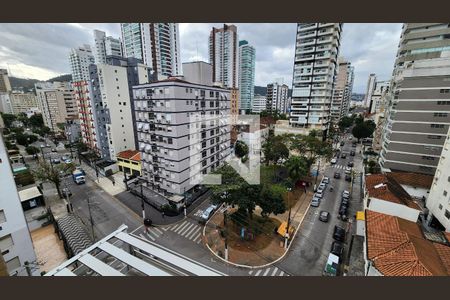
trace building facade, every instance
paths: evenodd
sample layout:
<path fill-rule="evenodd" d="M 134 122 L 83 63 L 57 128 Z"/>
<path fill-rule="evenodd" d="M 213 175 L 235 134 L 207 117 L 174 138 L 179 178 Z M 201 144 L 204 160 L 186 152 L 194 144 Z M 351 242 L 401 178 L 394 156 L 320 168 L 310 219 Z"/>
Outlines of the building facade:
<path fill-rule="evenodd" d="M 140 152 L 137 150 L 127 150 L 118 153 L 116 159 L 119 170 L 125 174 L 133 176 L 141 176 L 142 174 L 142 169 L 140 156 Z"/>
<path fill-rule="evenodd" d="M 337 72 L 337 60 L 339 52 L 342 29 L 342 23 L 299 23 L 297 27 L 296 50 L 295 55 L 293 81 L 293 90 L 289 124 L 294 127 L 300 127 L 308 129 L 315 129 L 323 131 L 323 136 L 325 139 L 328 128 L 330 119 L 330 109 L 332 98 L 335 79 Z"/>
<path fill-rule="evenodd" d="M 8 114 L 13 114 L 12 104 L 11 102 L 10 93 L 0 93 L 0 112 L 2 112 Z"/>
<path fill-rule="evenodd" d="M 239 51 L 237 27 L 234 25 L 228 25 L 224 24 L 223 28 L 213 28 L 210 33 L 209 42 L 209 58 L 213 68 L 213 82 L 221 82 L 225 88 L 239 88 Z"/>
<path fill-rule="evenodd" d="M 76 82 L 90 79 L 89 78 L 89 65 L 95 63 L 94 56 L 91 49 L 90 45 L 84 45 L 79 47 L 71 49 L 69 56 L 69 60 L 71 69 L 72 78 L 72 82 Z"/>
<path fill-rule="evenodd" d="M 11 92 L 10 97 L 13 114 L 27 113 L 31 110 L 34 110 L 38 108 L 38 106 L 36 96 L 34 93 L 12 93 Z"/>
<path fill-rule="evenodd" d="M 369 108 L 369 113 L 371 114 L 375 114 L 379 112 L 380 112 L 386 99 L 386 96 L 389 91 L 390 81 L 378 81 L 375 83 L 375 87 L 372 93 L 370 104 L 368 108 Z"/>
<path fill-rule="evenodd" d="M 94 30 L 94 53 L 95 63 L 100 64 L 105 64 L 107 56 L 122 56 L 122 45 L 120 39 L 109 36 L 107 37 L 105 32 L 98 30 Z"/>
<path fill-rule="evenodd" d="M 445 37 L 450 34 L 449 23 L 406 23 L 403 28 L 389 92 L 390 101 L 385 126 L 383 130 L 383 144 L 380 159 L 380 164 L 385 171 L 404 171 L 434 175 L 442 150 L 450 123 L 450 40 Z"/>
<path fill-rule="evenodd" d="M 260 113 L 263 111 L 267 110 L 267 100 L 266 96 L 256 95 L 255 95 L 252 102 L 252 113 Z"/>
<path fill-rule="evenodd" d="M 181 67 L 179 29 L 178 23 L 121 23 L 121 28 L 123 47 L 123 56 L 127 58 L 132 57 L 142 60 L 144 64 L 151 68 L 155 79 L 171 76 L 182 75 Z"/>
<path fill-rule="evenodd" d="M 77 104 L 78 110 L 79 115 L 78 115 L 80 126 L 81 139 L 84 144 L 91 150 L 98 151 L 97 136 L 97 129 L 96 121 L 95 106 L 92 101 L 91 85 L 89 81 L 80 81 L 72 83 L 74 96 Z"/>
<path fill-rule="evenodd" d="M 8 74 L 8 71 L 5 69 L 0 69 L 0 93 L 8 93 L 12 90 Z"/>
<path fill-rule="evenodd" d="M 204 175 L 209 173 L 223 164 L 230 152 L 230 126 L 228 121 L 230 108 L 230 92 L 222 88 L 191 83 L 177 78 L 169 78 L 169 79 L 153 83 L 133 87 L 139 144 L 139 150 L 141 154 L 143 178 L 146 182 L 147 187 L 167 197 L 182 197 L 200 183 Z"/>
<path fill-rule="evenodd" d="M 246 40 L 241 40 L 243 41 L 239 41 L 239 65 L 240 67 L 239 72 L 239 77 L 240 82 L 239 84 L 240 94 L 239 109 L 245 111 L 250 111 L 252 108 L 252 102 L 254 98 L 254 92 L 255 70 L 256 52 L 254 47 L 249 44 Z"/>
<path fill-rule="evenodd" d="M 434 178 L 433 183 L 426 201 L 426 206 L 429 210 L 428 221 L 430 224 L 435 218 L 445 229 L 445 231 L 450 232 L 450 183 L 450 130 L 449 130 L 442 150 L 441 155 Z"/>
<path fill-rule="evenodd" d="M 1 131 L 3 130 L 3 122 L 0 117 L 0 185 L 2 188 L 0 200 L 0 252 L 5 262 L 8 274 L 11 276 L 26 276 L 28 275 L 39 276 L 39 268 L 37 264 L 37 260 L 31 237 L 24 214 L 19 196 L 14 179 L 8 155 L 8 152 L 5 146 Z M 25 266 L 25 263 L 29 263 L 30 267 L 28 270 Z"/>
<path fill-rule="evenodd" d="M 339 68 L 335 86 L 333 93 L 333 95 L 330 113 L 332 120 L 335 124 L 339 122 L 341 118 L 347 115 L 349 111 L 352 91 L 353 89 L 354 69 L 351 65 L 351 63 L 341 58 L 338 61 Z"/>
<path fill-rule="evenodd" d="M 267 105 L 266 110 L 272 112 L 277 111 L 280 113 L 286 114 L 288 110 L 288 86 L 284 84 L 279 84 L 278 82 L 274 82 L 267 85 L 267 92 L 266 97 L 267 101 Z"/>
<path fill-rule="evenodd" d="M 42 114 L 45 126 L 49 127 L 53 132 L 58 131 L 58 127 L 57 124 L 64 124 L 67 117 L 78 117 L 78 109 L 72 87 L 68 82 L 37 82 L 35 86 L 38 107 Z"/>
<path fill-rule="evenodd" d="M 376 74 L 373 74 L 373 73 L 369 75 L 366 91 L 366 93 L 364 97 L 364 106 L 365 108 L 369 108 L 371 106 L 372 96 L 373 93 L 375 89 L 376 81 Z"/>

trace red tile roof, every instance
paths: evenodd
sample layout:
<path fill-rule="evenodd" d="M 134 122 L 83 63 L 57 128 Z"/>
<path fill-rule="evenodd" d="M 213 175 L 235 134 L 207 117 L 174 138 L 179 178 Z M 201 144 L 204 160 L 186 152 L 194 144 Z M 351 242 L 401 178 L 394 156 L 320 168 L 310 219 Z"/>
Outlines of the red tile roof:
<path fill-rule="evenodd" d="M 450 247 L 445 245 L 432 242 L 424 238 L 419 226 L 415 223 L 397 217 L 366 210 L 367 250 L 367 255 L 377 270 L 386 276 L 445 276 L 450 275 Z"/>
<path fill-rule="evenodd" d="M 136 161 L 140 161 L 140 155 L 139 151 L 135 150 L 124 150 L 126 151 L 119 152 L 117 155 L 117 157 L 124 159 L 134 160 Z"/>
<path fill-rule="evenodd" d="M 433 181 L 433 176 L 424 174 L 413 173 L 401 172 L 393 172 L 388 174 L 395 179 L 399 184 L 407 185 L 415 187 L 420 187 L 428 189 L 430 189 L 431 186 Z"/>
<path fill-rule="evenodd" d="M 372 197 L 391 202 L 404 205 L 416 209 L 421 210 L 420 206 L 416 203 L 413 200 L 405 190 L 392 178 L 384 174 L 374 174 L 366 176 L 365 180 L 367 189 L 370 197 Z M 383 184 L 383 186 L 374 187 L 381 184 Z"/>

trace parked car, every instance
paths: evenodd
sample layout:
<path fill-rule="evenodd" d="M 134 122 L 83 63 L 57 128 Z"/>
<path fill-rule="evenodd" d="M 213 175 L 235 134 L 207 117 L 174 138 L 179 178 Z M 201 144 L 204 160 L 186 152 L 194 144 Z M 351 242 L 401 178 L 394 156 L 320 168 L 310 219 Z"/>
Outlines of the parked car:
<path fill-rule="evenodd" d="M 69 159 L 63 160 L 64 163 L 69 164 L 73 162 L 72 159 L 68 158 Z"/>
<path fill-rule="evenodd" d="M 72 196 L 72 194 L 70 190 L 71 189 L 65 188 L 64 189 L 63 187 L 62 192 L 63 197 L 67 197 Z"/>
<path fill-rule="evenodd" d="M 343 197 L 341 201 L 341 206 L 345 205 L 346 206 L 350 206 L 348 205 L 349 203 L 349 198 L 345 198 Z"/>
<path fill-rule="evenodd" d="M 51 163 L 56 164 L 57 164 L 61 163 L 60 159 L 56 158 L 52 159 L 51 158 Z"/>
<path fill-rule="evenodd" d="M 57 152 L 56 148 L 52 148 L 51 151 L 52 152 Z"/>
<path fill-rule="evenodd" d="M 341 156 L 341 158 L 345 159 L 347 156 L 347 154 L 346 153 L 342 153 Z"/>
<path fill-rule="evenodd" d="M 317 191 L 314 196 L 320 198 L 324 197 L 323 196 L 323 194 L 324 193 L 320 192 Z"/>
<path fill-rule="evenodd" d="M 345 167 L 345 174 L 351 174 L 351 172 L 352 168 L 350 167 Z"/>
<path fill-rule="evenodd" d="M 336 164 L 337 163 L 337 159 L 336 158 L 332 158 L 334 159 L 331 159 L 330 163 L 332 164 Z"/>
<path fill-rule="evenodd" d="M 354 165 L 353 161 L 349 161 L 347 165 L 349 167 L 353 167 Z"/>
<path fill-rule="evenodd" d="M 311 199 L 311 204 L 309 204 L 313 207 L 318 207 L 320 204 L 320 198 L 316 197 L 313 197 L 312 201 Z"/>
<path fill-rule="evenodd" d="M 330 216 L 329 212 L 325 211 L 321 211 L 319 216 L 319 220 L 323 222 L 328 222 L 329 218 L 329 214 Z"/>
<path fill-rule="evenodd" d="M 353 147 L 356 147 L 357 143 L 357 141 L 353 141 L 352 144 Z"/>
<path fill-rule="evenodd" d="M 339 179 L 341 177 L 340 172 L 335 172 L 334 174 L 334 178 Z"/>
<path fill-rule="evenodd" d="M 322 182 L 327 184 L 330 183 L 330 179 L 327 177 L 323 177 Z"/>
<path fill-rule="evenodd" d="M 326 184 L 322 182 L 321 184 L 320 182 L 319 188 L 321 188 L 323 190 L 327 189 L 326 188 Z"/>
<path fill-rule="evenodd" d="M 211 217 L 213 213 L 215 208 L 212 205 L 210 206 L 205 210 L 201 216 L 201 219 L 205 221 L 206 221 Z"/>
<path fill-rule="evenodd" d="M 63 155 L 61 158 L 62 161 L 64 161 L 70 158 L 68 157 L 70 156 Z"/>
<path fill-rule="evenodd" d="M 351 182 L 352 178 L 353 177 L 349 174 L 346 174 L 345 177 L 345 181 Z"/>
<path fill-rule="evenodd" d="M 340 258 L 342 256 L 344 248 L 341 242 L 333 241 L 331 248 L 331 253 L 339 257 Z"/>
<path fill-rule="evenodd" d="M 349 198 L 350 194 L 350 192 L 346 190 L 344 190 L 342 194 L 343 197 L 348 198 Z"/>
<path fill-rule="evenodd" d="M 343 228 L 336 225 L 334 228 L 333 237 L 333 239 L 340 242 L 344 242 L 345 240 L 345 230 Z"/>
<path fill-rule="evenodd" d="M 351 141 L 352 141 L 353 137 L 351 136 L 349 136 L 348 140 Z"/>
<path fill-rule="evenodd" d="M 355 151 L 353 150 L 351 150 L 350 154 L 351 156 L 355 156 Z"/>

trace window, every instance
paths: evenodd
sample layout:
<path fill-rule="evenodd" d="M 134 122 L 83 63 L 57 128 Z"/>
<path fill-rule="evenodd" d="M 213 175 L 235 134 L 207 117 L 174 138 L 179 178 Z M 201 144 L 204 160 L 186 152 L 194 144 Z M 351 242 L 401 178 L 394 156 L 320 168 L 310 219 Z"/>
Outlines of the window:
<path fill-rule="evenodd" d="M 445 209 L 445 214 L 444 214 L 447 219 L 450 219 L 450 211 L 446 210 Z"/>
<path fill-rule="evenodd" d="M 214 91 L 210 91 L 210 97 L 214 97 Z"/>
<path fill-rule="evenodd" d="M 434 117 L 446 117 L 449 115 L 446 113 L 434 113 Z"/>
<path fill-rule="evenodd" d="M 16 256 L 16 257 L 6 262 L 6 266 L 9 271 L 15 270 L 21 266 L 20 261 L 18 256 Z"/>
<path fill-rule="evenodd" d="M 444 128 L 444 125 L 442 124 L 430 124 L 430 127 L 433 128 Z"/>
<path fill-rule="evenodd" d="M 186 100 L 186 105 L 189 105 L 189 102 L 190 101 Z"/>
<path fill-rule="evenodd" d="M 6 250 L 7 250 L 14 245 L 13 240 L 11 235 L 10 234 L 5 236 L 1 238 L 0 239 L 0 253 L 2 253 Z"/>
<path fill-rule="evenodd" d="M 434 135 L 428 135 L 428 139 L 432 139 L 439 140 L 443 137 L 435 135 Z"/>
<path fill-rule="evenodd" d="M 440 93 L 450 93 L 450 89 L 440 89 Z"/>
<path fill-rule="evenodd" d="M 443 206 L 442 204 L 439 204 L 439 209 L 442 210 Z"/>
<path fill-rule="evenodd" d="M 5 210 L 0 210 L 0 224 L 1 224 L 6 222 L 6 217 L 4 211 Z M 449 180 L 450 182 L 450 178 L 449 176 Z"/>
<path fill-rule="evenodd" d="M 173 139 L 172 138 L 168 138 L 168 144 L 173 144 Z"/>

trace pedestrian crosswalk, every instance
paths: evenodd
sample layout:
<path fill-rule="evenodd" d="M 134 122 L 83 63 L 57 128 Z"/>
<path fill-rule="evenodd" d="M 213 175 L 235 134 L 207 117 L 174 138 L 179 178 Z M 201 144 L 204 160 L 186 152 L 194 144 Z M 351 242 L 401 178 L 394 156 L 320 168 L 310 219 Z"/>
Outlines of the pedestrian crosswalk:
<path fill-rule="evenodd" d="M 174 225 L 172 225 L 162 228 L 162 230 L 167 231 L 165 232 L 169 231 L 181 236 L 198 244 L 201 242 L 202 238 L 202 230 L 201 232 L 202 227 L 201 225 L 192 220 L 184 220 L 184 221 Z"/>
<path fill-rule="evenodd" d="M 277 267 L 274 266 L 263 269 L 257 269 L 251 270 L 247 273 L 251 276 L 291 276 L 282 270 Z"/>
<path fill-rule="evenodd" d="M 332 165 L 333 168 L 338 169 L 344 169 L 347 167 L 344 165 L 339 165 L 336 164 Z"/>

